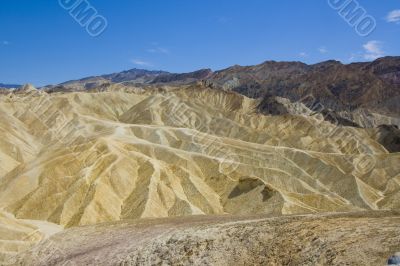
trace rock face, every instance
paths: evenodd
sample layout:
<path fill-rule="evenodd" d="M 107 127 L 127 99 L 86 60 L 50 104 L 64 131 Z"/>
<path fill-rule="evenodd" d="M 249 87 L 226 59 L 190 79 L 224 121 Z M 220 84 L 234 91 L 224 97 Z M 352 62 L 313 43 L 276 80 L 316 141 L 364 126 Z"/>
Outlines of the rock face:
<path fill-rule="evenodd" d="M 362 213 L 327 215 L 276 217 L 257 216 L 241 217 L 194 217 L 154 220 L 129 221 L 69 229 L 46 240 L 27 252 L 21 254 L 11 262 L 17 265 L 183 265 L 386 265 L 388 260 L 399 248 L 400 234 L 400 213 L 388 212 Z M 391 261 L 395 261 L 394 256 Z"/>
<path fill-rule="evenodd" d="M 152 83 L 157 84 L 162 83 L 175 84 L 189 84 L 198 81 L 206 79 L 212 76 L 213 73 L 211 69 L 204 69 L 189 73 L 177 74 L 170 74 L 172 73 L 164 74 L 160 75 L 153 80 Z"/>
<path fill-rule="evenodd" d="M 306 98 L 311 95 L 326 107 L 335 111 L 351 111 L 358 108 L 363 107 L 398 116 L 400 112 L 400 84 L 398 80 L 400 69 L 400 57 L 385 57 L 370 63 L 356 63 L 345 65 L 337 61 L 328 61 L 313 65 L 308 65 L 298 62 L 282 62 L 268 61 L 259 65 L 242 67 L 236 66 L 217 72 L 206 82 L 211 86 L 228 90 L 232 90 L 253 98 L 257 98 L 269 95 L 284 97 L 294 101 Z"/>

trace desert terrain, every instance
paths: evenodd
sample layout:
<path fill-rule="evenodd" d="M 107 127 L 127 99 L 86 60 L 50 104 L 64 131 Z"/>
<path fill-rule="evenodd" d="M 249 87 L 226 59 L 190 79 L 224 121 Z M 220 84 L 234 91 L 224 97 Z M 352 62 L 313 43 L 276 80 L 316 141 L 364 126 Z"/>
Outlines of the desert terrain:
<path fill-rule="evenodd" d="M 268 63 L 249 69 L 236 67 L 216 73 L 206 71 L 177 75 L 158 73 L 146 85 L 114 80 L 116 75 L 90 79 L 90 87 L 84 80 L 40 89 L 27 85 L 15 90 L 3 89 L 0 94 L 0 259 L 4 264 L 33 265 L 90 265 L 97 258 L 96 265 L 212 264 L 319 265 L 384 265 L 385 259 L 400 249 L 399 227 L 400 187 L 399 118 L 394 100 L 399 91 L 393 90 L 382 93 L 387 86 L 397 84 L 396 77 L 382 72 L 382 61 L 360 69 L 328 61 L 324 69 L 332 67 L 337 71 L 344 67 L 364 74 L 379 86 L 364 93 L 373 95 L 357 103 L 352 102 L 352 95 L 345 91 L 337 97 L 330 97 L 327 89 L 317 97 L 318 110 L 306 94 L 294 91 L 289 95 L 268 91 L 261 97 L 252 94 L 253 86 L 245 82 L 259 71 L 272 73 L 268 80 L 258 81 L 258 90 L 276 81 L 275 75 L 297 75 L 308 80 L 321 66 L 311 66 Z M 231 78 L 239 70 L 241 79 Z M 391 70 L 394 59 L 387 59 Z M 331 82 L 317 80 L 322 84 Z M 381 72 L 370 74 L 377 69 Z"/>

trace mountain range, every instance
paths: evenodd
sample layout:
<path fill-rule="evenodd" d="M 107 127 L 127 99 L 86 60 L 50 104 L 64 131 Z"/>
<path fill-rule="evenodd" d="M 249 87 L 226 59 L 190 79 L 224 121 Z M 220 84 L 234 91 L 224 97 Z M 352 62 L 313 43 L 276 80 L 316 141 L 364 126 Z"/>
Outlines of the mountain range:
<path fill-rule="evenodd" d="M 76 91 L 94 88 L 102 84 L 117 83 L 144 85 L 186 85 L 198 82 L 203 82 L 205 86 L 237 92 L 251 98 L 267 98 L 272 95 L 283 97 L 296 101 L 300 100 L 312 94 L 315 100 L 336 111 L 351 111 L 358 108 L 366 107 L 387 114 L 400 114 L 399 104 L 400 86 L 400 57 L 383 57 L 372 62 L 345 64 L 332 60 L 312 65 L 308 65 L 300 62 L 283 62 L 267 61 L 261 64 L 253 66 L 235 66 L 215 72 L 209 69 L 205 69 L 189 73 L 178 74 L 161 71 L 153 71 L 134 69 L 117 73 L 81 79 L 43 87 L 47 90 L 69 90 Z"/>

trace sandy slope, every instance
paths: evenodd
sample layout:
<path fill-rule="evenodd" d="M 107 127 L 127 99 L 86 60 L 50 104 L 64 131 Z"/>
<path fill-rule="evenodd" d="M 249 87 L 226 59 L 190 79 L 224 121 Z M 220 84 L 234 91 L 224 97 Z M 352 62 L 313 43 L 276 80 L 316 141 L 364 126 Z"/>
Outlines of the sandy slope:
<path fill-rule="evenodd" d="M 367 131 L 357 128 L 337 128 L 329 122 L 322 122 L 300 106 L 292 105 L 293 114 L 268 116 L 255 113 L 258 101 L 236 94 L 196 87 L 144 92 L 139 89 L 129 89 L 119 85 L 97 93 L 63 93 L 49 94 L 33 90 L 0 96 L 0 113 L 2 120 L 0 127 L 0 208 L 20 219 L 45 221 L 67 227 L 141 218 L 181 216 L 197 214 L 291 214 L 391 209 L 398 209 L 400 205 L 400 153 L 390 153 L 370 136 Z M 2 232 L 0 239 L 5 240 Z"/>
<path fill-rule="evenodd" d="M 128 221 L 90 226 L 73 228 L 56 235 L 38 245 L 28 252 L 23 253 L 13 262 L 18 265 L 385 265 L 388 258 L 398 250 L 400 243 L 400 213 L 388 212 L 365 212 L 358 213 L 277 217 L 257 216 L 237 217 L 225 216 L 211 217 L 207 216 L 166 219 Z"/>
<path fill-rule="evenodd" d="M 63 230 L 61 226 L 49 223 L 50 222 L 16 219 L 11 214 L 4 212 L 0 212 L 0 263 L 8 260 L 8 259 L 13 257 L 20 252 L 25 250 L 56 233 L 57 233 Z"/>

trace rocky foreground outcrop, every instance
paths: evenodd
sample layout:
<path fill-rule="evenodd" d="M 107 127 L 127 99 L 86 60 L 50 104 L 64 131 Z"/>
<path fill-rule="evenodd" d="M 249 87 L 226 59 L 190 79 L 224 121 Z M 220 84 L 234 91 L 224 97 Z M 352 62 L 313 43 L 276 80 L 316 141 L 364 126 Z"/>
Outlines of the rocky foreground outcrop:
<path fill-rule="evenodd" d="M 222 216 L 209 216 L 129 221 L 73 228 L 57 234 L 11 261 L 14 265 L 364 265 L 386 265 L 388 260 L 400 247 L 400 212 L 366 212 L 359 213 L 273 217 L 263 216 L 242 217 Z"/>

